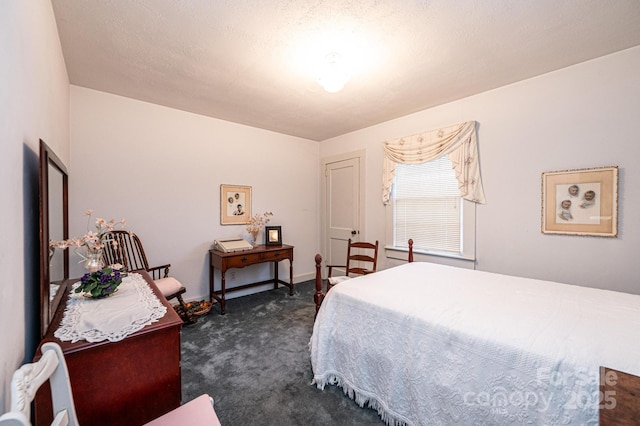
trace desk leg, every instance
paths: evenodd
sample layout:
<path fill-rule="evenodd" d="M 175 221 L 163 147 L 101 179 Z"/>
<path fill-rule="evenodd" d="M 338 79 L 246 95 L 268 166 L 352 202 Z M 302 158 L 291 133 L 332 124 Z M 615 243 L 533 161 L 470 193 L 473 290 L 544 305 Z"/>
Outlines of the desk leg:
<path fill-rule="evenodd" d="M 276 260 L 274 263 L 273 261 L 274 269 L 274 290 L 278 288 L 279 276 L 279 264 Z"/>
<path fill-rule="evenodd" d="M 209 270 L 209 289 L 210 301 L 212 307 L 215 301 L 214 298 L 214 268 L 211 262 L 210 261 Z"/>
<path fill-rule="evenodd" d="M 290 296 L 293 296 L 294 294 L 293 272 L 293 261 L 294 260 L 290 259 Z"/>
<path fill-rule="evenodd" d="M 221 315 L 224 315 L 226 312 L 226 283 L 225 272 L 223 269 L 221 272 L 221 302 L 220 300 L 221 308 Z"/>

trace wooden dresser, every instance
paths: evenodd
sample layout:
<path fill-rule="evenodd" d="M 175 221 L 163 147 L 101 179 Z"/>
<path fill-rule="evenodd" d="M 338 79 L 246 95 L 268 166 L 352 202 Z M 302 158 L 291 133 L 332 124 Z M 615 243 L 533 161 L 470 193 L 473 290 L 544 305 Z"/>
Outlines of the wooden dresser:
<path fill-rule="evenodd" d="M 141 425 L 179 406 L 181 402 L 180 337 L 182 321 L 171 306 L 161 294 L 147 273 L 138 271 L 143 275 L 155 294 L 167 308 L 167 313 L 159 320 L 118 342 L 105 341 L 96 343 L 81 341 L 75 343 L 63 342 L 53 336 L 60 324 L 68 296 L 68 289 L 36 353 L 36 359 L 40 356 L 42 343 L 53 340 L 62 347 L 68 367 L 78 419 L 80 425 Z M 49 425 L 52 420 L 50 390 L 47 384 L 35 396 L 35 425 Z"/>
<path fill-rule="evenodd" d="M 604 367 L 600 367 L 600 399 L 599 426 L 634 426 L 640 424 L 640 377 L 616 370 Z"/>

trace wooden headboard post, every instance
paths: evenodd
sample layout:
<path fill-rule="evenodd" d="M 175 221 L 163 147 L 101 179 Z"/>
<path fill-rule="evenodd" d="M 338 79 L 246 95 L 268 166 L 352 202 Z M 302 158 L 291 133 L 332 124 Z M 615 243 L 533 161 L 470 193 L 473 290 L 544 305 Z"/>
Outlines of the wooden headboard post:
<path fill-rule="evenodd" d="M 408 258 L 408 262 L 411 263 L 414 261 L 413 252 L 413 240 L 411 239 L 408 240 L 409 251 Z"/>
<path fill-rule="evenodd" d="M 315 277 L 315 285 L 314 302 L 316 306 L 316 315 L 324 298 L 325 294 L 322 290 L 322 284 L 321 267 L 322 257 L 320 254 L 316 254 L 315 259 L 316 276 Z"/>

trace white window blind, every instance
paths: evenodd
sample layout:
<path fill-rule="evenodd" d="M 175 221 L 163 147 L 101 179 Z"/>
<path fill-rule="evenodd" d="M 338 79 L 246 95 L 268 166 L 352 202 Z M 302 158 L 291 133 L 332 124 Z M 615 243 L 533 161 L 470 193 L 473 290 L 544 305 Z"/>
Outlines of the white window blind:
<path fill-rule="evenodd" d="M 406 247 L 408 239 L 414 239 L 414 249 L 431 250 L 458 253 L 462 252 L 461 233 L 462 223 L 461 200 L 457 179 L 450 160 L 446 156 L 428 162 L 416 165 L 397 164 L 393 192 L 394 224 L 394 247 Z"/>

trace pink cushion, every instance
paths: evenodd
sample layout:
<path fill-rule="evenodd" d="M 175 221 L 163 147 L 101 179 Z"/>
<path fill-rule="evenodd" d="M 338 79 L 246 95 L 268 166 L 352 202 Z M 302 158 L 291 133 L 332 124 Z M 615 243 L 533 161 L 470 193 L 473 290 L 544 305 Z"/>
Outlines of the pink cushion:
<path fill-rule="evenodd" d="M 351 278 L 347 276 L 339 276 L 337 277 L 332 277 L 328 278 L 329 283 L 332 285 L 336 285 L 349 279 Z"/>
<path fill-rule="evenodd" d="M 174 426 L 178 425 L 201 426 L 222 426 L 214 410 L 212 402 L 208 394 L 203 394 L 197 398 L 148 423 L 144 426 Z"/>
<path fill-rule="evenodd" d="M 162 278 L 154 281 L 154 282 L 162 294 L 166 297 L 177 292 L 182 288 L 182 284 L 179 281 L 172 277 L 168 277 L 166 278 Z"/>

